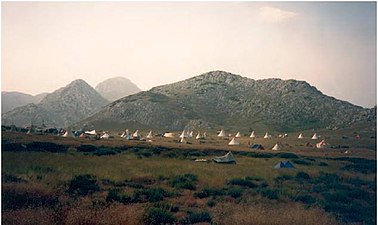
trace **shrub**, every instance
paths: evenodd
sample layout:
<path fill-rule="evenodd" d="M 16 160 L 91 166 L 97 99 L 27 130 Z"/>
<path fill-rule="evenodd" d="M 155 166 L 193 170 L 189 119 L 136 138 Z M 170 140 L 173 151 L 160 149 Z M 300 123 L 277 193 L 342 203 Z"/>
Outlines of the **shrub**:
<path fill-rule="evenodd" d="M 172 213 L 168 212 L 165 210 L 158 208 L 149 208 L 145 213 L 143 217 L 143 223 L 146 225 L 158 225 L 173 224 L 176 220 Z"/>
<path fill-rule="evenodd" d="M 110 155 L 116 155 L 117 153 L 116 151 L 108 149 L 102 148 L 101 149 L 97 149 L 93 154 L 97 156 Z"/>
<path fill-rule="evenodd" d="M 292 153 L 279 153 L 275 156 L 282 158 L 291 159 L 295 159 L 299 158 L 296 154 Z"/>
<path fill-rule="evenodd" d="M 185 175 L 180 175 L 176 176 L 169 181 L 170 185 L 173 187 L 187 189 L 191 190 L 195 190 L 196 186 L 196 182 L 198 179 L 196 175 L 192 174 L 183 174 Z"/>
<path fill-rule="evenodd" d="M 118 192 L 121 192 L 117 189 L 111 189 L 108 193 L 107 198 L 106 196 L 106 201 L 109 202 L 115 202 L 113 201 L 119 202 L 125 204 L 132 203 L 132 198 L 130 196 L 122 195 Z"/>
<path fill-rule="evenodd" d="M 210 213 L 206 211 L 202 211 L 204 212 L 189 212 L 188 221 L 192 224 L 196 223 L 205 222 L 211 223 L 212 219 Z"/>
<path fill-rule="evenodd" d="M 216 204 L 216 202 L 212 199 L 208 201 L 207 204 L 209 207 L 214 207 Z"/>
<path fill-rule="evenodd" d="M 304 202 L 302 203 L 308 204 L 310 205 L 315 203 L 316 201 L 316 199 L 310 195 L 301 195 L 297 196 L 296 200 L 299 201 Z"/>
<path fill-rule="evenodd" d="M 278 199 L 279 198 L 279 194 L 278 190 L 274 189 L 264 189 L 260 191 L 260 194 L 264 197 L 274 200 L 274 199 Z"/>
<path fill-rule="evenodd" d="M 172 195 L 166 191 L 162 188 L 160 187 L 156 187 L 158 188 L 144 189 L 138 190 L 134 192 L 134 196 L 132 198 L 133 202 L 142 201 L 143 203 L 143 197 L 149 202 L 156 202 L 160 201 L 164 199 L 164 197 L 168 197 Z"/>
<path fill-rule="evenodd" d="M 63 153 L 67 152 L 68 148 L 68 146 L 56 144 L 49 142 L 31 142 L 33 143 L 26 144 L 28 151 L 32 151 L 49 152 L 54 152 Z"/>
<path fill-rule="evenodd" d="M 317 165 L 320 166 L 328 166 L 328 164 L 324 162 L 321 162 Z"/>
<path fill-rule="evenodd" d="M 241 196 L 242 194 L 242 190 L 238 188 L 232 188 L 228 190 L 228 195 L 229 195 L 234 198 L 237 198 Z"/>
<path fill-rule="evenodd" d="M 226 194 L 225 190 L 215 188 L 211 188 L 207 187 L 208 188 L 204 188 L 201 192 L 196 192 L 194 195 L 195 197 L 200 198 L 204 198 L 212 196 L 221 196 Z"/>
<path fill-rule="evenodd" d="M 305 179 L 306 180 L 311 179 L 310 175 L 304 172 L 300 171 L 296 174 L 296 178 L 299 179 Z"/>
<path fill-rule="evenodd" d="M 5 183 L 13 183 L 26 182 L 25 180 L 14 175 L 10 174 L 4 174 L 2 180 Z"/>
<path fill-rule="evenodd" d="M 68 193 L 72 195 L 76 195 L 85 196 L 100 190 L 100 189 L 94 176 L 86 174 L 87 175 L 82 175 L 76 176 L 71 180 L 69 184 Z"/>
<path fill-rule="evenodd" d="M 350 164 L 346 165 L 341 168 L 343 170 L 353 171 L 363 173 L 365 174 L 374 173 L 376 172 L 376 164 L 371 164 L 372 163 L 368 164 Z"/>
<path fill-rule="evenodd" d="M 97 150 L 97 147 L 92 145 L 81 145 L 76 148 L 78 152 L 93 152 Z"/>
<path fill-rule="evenodd" d="M 231 180 L 230 179 L 229 184 L 233 185 L 237 185 L 246 187 L 253 188 L 257 187 L 257 185 L 250 180 L 244 179 L 236 178 Z"/>
<path fill-rule="evenodd" d="M 293 179 L 293 177 L 289 175 L 284 175 L 286 174 L 275 177 L 274 181 L 277 182 L 275 183 L 281 182 L 285 180 L 289 180 Z"/>
<path fill-rule="evenodd" d="M 292 161 L 297 164 L 304 165 L 311 165 L 311 163 L 304 160 L 298 159 L 293 159 Z"/>

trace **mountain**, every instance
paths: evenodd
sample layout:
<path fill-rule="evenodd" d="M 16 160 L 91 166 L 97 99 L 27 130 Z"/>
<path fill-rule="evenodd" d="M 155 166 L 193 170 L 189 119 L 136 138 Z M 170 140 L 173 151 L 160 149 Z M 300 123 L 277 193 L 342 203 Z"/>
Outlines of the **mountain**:
<path fill-rule="evenodd" d="M 38 103 L 49 93 L 44 93 L 34 96 L 27 94 L 19 92 L 2 92 L 2 97 L 1 95 L 2 101 L 2 114 L 12 110 L 17 107 L 26 105 L 32 103 Z"/>
<path fill-rule="evenodd" d="M 128 79 L 123 77 L 115 77 L 106 80 L 100 83 L 95 87 L 96 91 L 102 95 L 102 96 L 110 101 L 114 101 L 123 97 L 137 93 L 141 91 L 137 86 Z"/>
<path fill-rule="evenodd" d="M 51 126 L 65 127 L 83 119 L 91 115 L 97 111 L 103 106 L 110 103 L 105 99 L 83 80 L 78 79 L 72 82 L 68 85 L 55 91 L 52 93 L 47 95 L 37 104 L 31 104 L 17 108 L 2 115 L 2 124 L 14 124 L 18 126 L 26 126 L 32 123 L 37 124 L 41 124 L 43 120 L 46 125 Z"/>
<path fill-rule="evenodd" d="M 184 128 L 199 129 L 218 129 L 223 128 L 243 131 L 247 132 L 252 129 L 262 132 L 269 131 L 281 131 L 286 132 L 306 129 L 348 126 L 354 123 L 361 122 L 375 125 L 376 115 L 376 109 L 367 109 L 324 95 L 314 87 L 303 81 L 274 79 L 255 80 L 221 71 L 213 71 L 180 82 L 156 87 L 140 93 L 120 99 L 106 106 L 99 112 L 76 125 L 90 124 L 95 127 L 107 129 L 142 128 L 152 128 L 160 130 L 180 130 Z"/>

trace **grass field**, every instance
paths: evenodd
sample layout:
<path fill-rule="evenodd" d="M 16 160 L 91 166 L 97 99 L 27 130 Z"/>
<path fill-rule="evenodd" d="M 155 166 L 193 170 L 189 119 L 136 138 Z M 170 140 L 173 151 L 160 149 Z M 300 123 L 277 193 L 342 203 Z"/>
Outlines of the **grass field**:
<path fill-rule="evenodd" d="M 349 154 L 344 153 L 346 149 L 334 149 L 322 150 L 306 147 L 307 142 L 315 144 L 314 140 L 298 140 L 292 135 L 285 139 L 259 139 L 253 140 L 246 137 L 241 138 L 242 145 L 235 147 L 226 146 L 229 141 L 210 136 L 203 144 L 191 139 L 192 144 L 180 144 L 171 139 L 155 138 L 152 143 L 136 141 L 125 141 L 117 138 L 109 140 L 89 140 L 2 132 L 2 224 L 196 224 L 331 224 L 376 224 L 376 162 L 375 139 L 369 138 L 358 140 L 352 138 L 344 139 L 338 136 L 330 136 L 326 139 L 333 145 L 348 145 Z M 197 158 L 211 159 L 215 156 L 223 155 L 228 151 L 232 151 L 238 164 L 219 164 L 193 161 Z M 252 151 L 247 148 L 247 142 L 261 143 L 268 150 L 278 141 L 285 147 L 282 151 Z M 273 169 L 276 163 L 289 160 L 293 163 L 295 169 Z"/>

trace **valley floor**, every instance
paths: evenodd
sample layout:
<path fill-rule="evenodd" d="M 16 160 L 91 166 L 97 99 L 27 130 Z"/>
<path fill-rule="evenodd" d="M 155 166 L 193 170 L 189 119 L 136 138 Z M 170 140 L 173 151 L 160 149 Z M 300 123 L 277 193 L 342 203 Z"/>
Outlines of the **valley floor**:
<path fill-rule="evenodd" d="M 282 151 L 261 150 L 252 152 L 246 144 L 253 141 L 245 137 L 241 138 L 242 146 L 232 147 L 227 146 L 228 140 L 221 140 L 216 137 L 210 137 L 202 144 L 190 139 L 191 144 L 180 144 L 171 139 L 155 138 L 152 143 L 137 141 L 126 141 L 121 139 L 93 140 L 2 132 L 2 224 L 192 224 L 196 223 L 211 224 L 376 224 L 376 151 L 362 147 L 373 143 L 355 143 L 351 140 L 348 154 L 342 149 L 319 150 L 305 147 L 306 140 L 300 141 L 293 139 L 253 140 L 270 149 L 277 141 L 281 141 L 284 147 Z M 218 164 L 210 162 L 195 162 L 194 159 L 201 158 L 211 160 L 215 156 L 223 155 L 231 150 L 236 158 L 237 164 Z M 273 169 L 274 165 L 281 161 L 292 161 L 296 169 Z M 338 144 L 335 137 L 333 143 Z"/>

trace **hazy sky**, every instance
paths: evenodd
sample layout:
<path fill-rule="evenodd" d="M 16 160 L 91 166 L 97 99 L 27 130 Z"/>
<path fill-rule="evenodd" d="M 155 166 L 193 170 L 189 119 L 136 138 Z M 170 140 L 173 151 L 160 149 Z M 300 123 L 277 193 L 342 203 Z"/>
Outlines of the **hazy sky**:
<path fill-rule="evenodd" d="M 93 86 L 110 77 L 123 76 L 128 78 L 142 89 L 147 90 L 155 86 L 174 82 L 214 70 L 223 70 L 255 79 L 275 78 L 304 80 L 315 86 L 325 94 L 366 107 L 373 107 L 376 103 L 376 2 L 367 3 L 285 2 L 115 2 L 86 2 L 82 3 L 56 2 L 2 2 L 2 91 L 19 91 L 32 94 L 52 91 L 67 84 L 75 79 L 82 78 Z"/>

